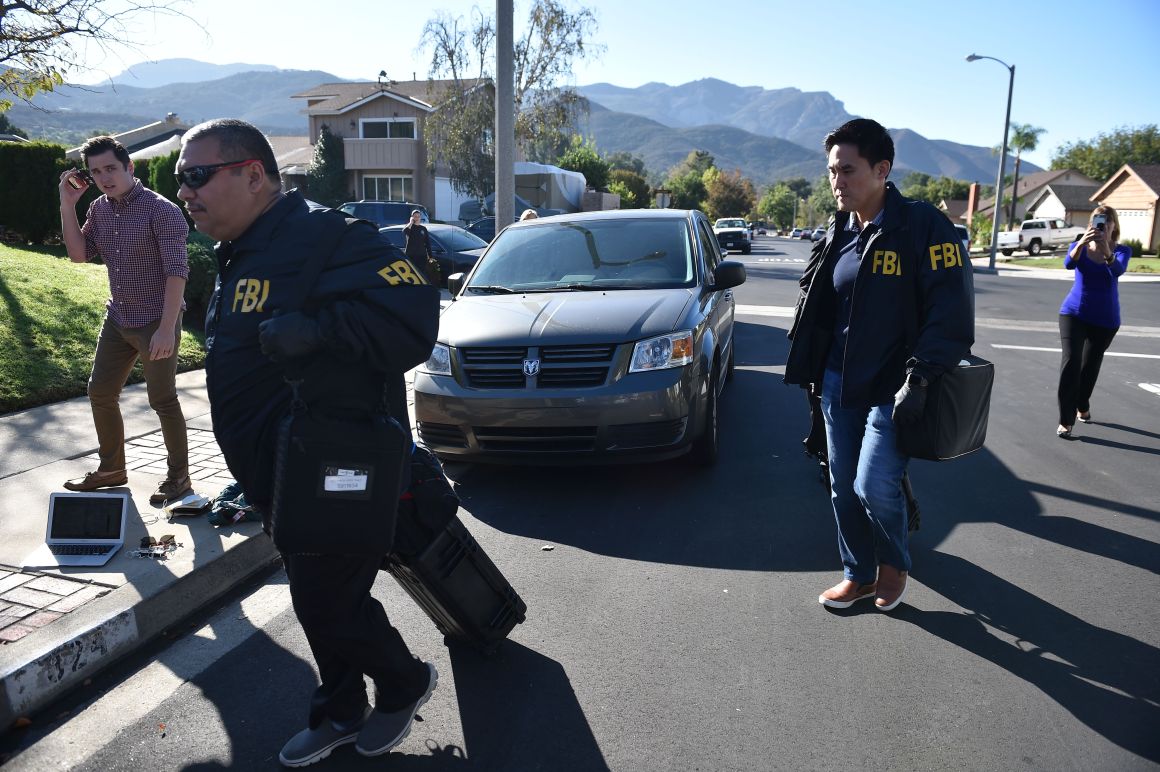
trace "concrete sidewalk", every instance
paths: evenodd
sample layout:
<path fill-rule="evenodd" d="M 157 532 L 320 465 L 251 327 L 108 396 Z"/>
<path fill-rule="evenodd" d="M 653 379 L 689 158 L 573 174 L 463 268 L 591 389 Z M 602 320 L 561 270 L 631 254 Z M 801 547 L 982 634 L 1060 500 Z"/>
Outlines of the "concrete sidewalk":
<path fill-rule="evenodd" d="M 149 407 L 144 383 L 125 388 L 120 402 L 126 425 L 128 485 L 120 489 L 133 494 L 124 547 L 103 568 L 23 569 L 22 560 L 44 541 L 49 493 L 63 490 L 62 483 L 96 468 L 95 437 L 88 400 L 84 397 L 0 417 L 0 729 L 37 710 L 252 576 L 268 568 L 278 555 L 256 521 L 217 528 L 209 523 L 205 514 L 169 519 L 160 505 L 149 504 L 149 496 L 166 473 L 164 448 L 156 415 Z M 178 375 L 178 388 L 189 431 L 191 475 L 194 491 L 211 498 L 232 481 L 212 432 L 203 370 Z M 180 546 L 163 560 L 134 557 L 132 553 L 144 535 L 158 537 L 172 533 Z M 412 377 L 408 375 L 408 408 L 413 418 Z"/>

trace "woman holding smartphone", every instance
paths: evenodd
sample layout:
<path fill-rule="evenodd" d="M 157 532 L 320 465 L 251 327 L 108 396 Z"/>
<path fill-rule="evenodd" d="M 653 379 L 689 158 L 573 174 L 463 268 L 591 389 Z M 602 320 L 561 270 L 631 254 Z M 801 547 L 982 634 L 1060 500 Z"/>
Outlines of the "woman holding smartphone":
<path fill-rule="evenodd" d="M 1059 420 L 1057 436 L 1070 439 L 1076 419 L 1085 423 L 1091 422 L 1090 400 L 1104 356 L 1120 325 L 1120 313 L 1117 278 L 1125 272 L 1131 253 L 1130 248 L 1118 244 L 1120 229 L 1117 213 L 1113 208 L 1101 205 L 1094 210 L 1087 230 L 1069 249 L 1063 267 L 1074 270 L 1075 281 L 1060 309 L 1059 323 L 1062 346 L 1062 363 L 1058 388 Z"/>

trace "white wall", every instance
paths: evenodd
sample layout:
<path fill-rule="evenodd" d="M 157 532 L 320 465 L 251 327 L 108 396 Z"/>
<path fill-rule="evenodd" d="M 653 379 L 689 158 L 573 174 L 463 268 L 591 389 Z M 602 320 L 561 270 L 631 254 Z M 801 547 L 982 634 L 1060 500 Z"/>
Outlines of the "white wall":
<path fill-rule="evenodd" d="M 429 213 L 432 219 L 453 223 L 458 223 L 458 216 L 460 205 L 464 202 L 472 200 L 471 196 L 459 193 L 452 187 L 450 179 L 446 177 L 435 177 L 435 209 Z"/>

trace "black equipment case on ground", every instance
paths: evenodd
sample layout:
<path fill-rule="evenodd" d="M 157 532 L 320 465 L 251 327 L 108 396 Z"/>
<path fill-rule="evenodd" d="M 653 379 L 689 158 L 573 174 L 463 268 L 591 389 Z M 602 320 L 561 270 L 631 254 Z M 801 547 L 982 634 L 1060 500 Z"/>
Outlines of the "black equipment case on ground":
<path fill-rule="evenodd" d="M 444 635 L 447 643 L 462 641 L 487 654 L 492 653 L 516 625 L 526 619 L 526 604 L 459 520 L 453 516 L 425 549 L 413 555 L 396 553 L 389 555 L 383 566 L 428 615 Z M 398 527 L 407 529 L 407 521 L 403 518 Z"/>

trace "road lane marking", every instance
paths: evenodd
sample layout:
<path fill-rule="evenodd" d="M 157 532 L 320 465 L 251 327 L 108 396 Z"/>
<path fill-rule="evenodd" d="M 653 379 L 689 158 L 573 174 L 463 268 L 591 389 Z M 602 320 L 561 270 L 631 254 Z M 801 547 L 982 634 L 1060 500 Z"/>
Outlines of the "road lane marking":
<path fill-rule="evenodd" d="M 990 344 L 993 348 L 1018 350 L 1037 351 L 1061 353 L 1061 348 L 1041 347 L 1013 345 L 999 344 Z M 1108 356 L 1116 356 L 1130 358 L 1160 359 L 1160 355 L 1108 351 L 1103 355 Z"/>
<path fill-rule="evenodd" d="M 1160 396 L 1160 384 L 1152 383 L 1140 383 L 1139 386 L 1146 391 Z"/>
<path fill-rule="evenodd" d="M 980 327 L 1016 331 L 1037 331 L 1058 333 L 1058 321 L 1022 320 L 1010 320 L 984 317 L 975 319 L 976 328 Z M 1138 326 L 1121 326 L 1117 332 L 1117 336 L 1160 338 L 1160 327 Z"/>
<path fill-rule="evenodd" d="M 737 304 L 735 310 L 737 314 L 741 314 L 757 316 L 786 317 L 792 318 L 794 311 L 794 307 L 786 306 L 766 306 Z"/>
<path fill-rule="evenodd" d="M 156 710 L 178 690 L 246 641 L 278 615 L 292 609 L 287 583 L 275 580 L 242 599 L 234 601 L 217 612 L 203 628 L 179 639 L 157 655 L 157 659 L 111 689 L 12 760 L 15 769 L 66 769 L 78 766 L 106 746 L 93 738 L 104 738 L 111 743 L 116 731 L 135 723 Z"/>

